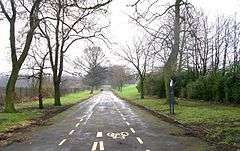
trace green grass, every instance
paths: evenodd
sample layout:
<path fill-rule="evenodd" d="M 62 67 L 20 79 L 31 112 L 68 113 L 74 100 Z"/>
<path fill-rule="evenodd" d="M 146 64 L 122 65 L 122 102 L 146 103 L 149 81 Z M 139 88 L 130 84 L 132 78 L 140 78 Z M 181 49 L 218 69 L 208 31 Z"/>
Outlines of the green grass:
<path fill-rule="evenodd" d="M 16 104 L 16 109 L 19 111 L 16 113 L 0 113 L 0 132 L 4 132 L 9 130 L 12 128 L 20 126 L 23 126 L 30 123 L 32 119 L 37 118 L 42 116 L 47 113 L 46 112 L 47 110 L 56 109 L 58 108 L 53 106 L 54 100 L 53 98 L 49 98 L 44 100 L 44 105 L 45 109 L 43 110 L 38 109 L 38 101 L 34 101 L 23 103 Z M 61 101 L 63 106 L 69 106 L 75 104 L 84 100 L 90 97 L 91 96 L 89 92 L 90 91 L 82 91 L 82 92 L 71 94 L 61 97 Z"/>
<path fill-rule="evenodd" d="M 209 132 L 206 138 L 207 139 L 216 141 L 220 143 L 240 145 L 240 107 L 228 106 L 223 105 L 219 104 L 212 104 L 208 102 L 188 100 L 178 100 L 178 105 L 175 105 L 175 114 L 174 118 L 181 123 L 192 126 L 199 126 L 203 127 L 209 131 Z M 122 92 L 118 92 L 119 95 L 129 101 L 136 103 L 145 107 L 152 110 L 165 114 L 169 114 L 169 106 L 164 99 L 159 99 L 148 97 L 141 100 L 138 92 L 135 85 L 129 85 L 131 86 L 124 87 Z"/>

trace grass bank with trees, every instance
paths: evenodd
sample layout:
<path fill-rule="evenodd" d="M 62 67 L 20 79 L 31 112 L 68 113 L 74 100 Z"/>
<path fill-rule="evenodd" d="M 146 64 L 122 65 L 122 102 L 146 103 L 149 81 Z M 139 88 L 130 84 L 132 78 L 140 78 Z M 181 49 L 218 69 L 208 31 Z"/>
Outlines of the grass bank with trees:
<path fill-rule="evenodd" d="M 77 103 L 79 103 L 85 100 L 94 95 L 89 93 L 91 92 L 87 91 L 82 91 L 77 93 L 65 95 L 66 96 L 61 97 L 62 102 L 62 106 L 58 107 L 53 105 L 54 98 L 45 99 L 43 102 L 44 104 L 44 109 L 39 109 L 38 106 L 38 101 L 34 101 L 16 104 L 16 109 L 19 111 L 16 113 L 8 113 L 0 112 L 0 134 L 3 133 L 17 129 L 20 127 L 23 127 L 29 125 L 33 122 L 34 122 L 38 119 L 44 119 L 48 118 L 46 116 L 50 117 L 72 106 Z"/>
<path fill-rule="evenodd" d="M 220 144 L 234 145 L 240 147 L 240 107 L 237 105 L 226 105 L 203 101 L 197 101 L 186 99 L 178 99 L 177 102 L 178 103 L 175 107 L 175 115 L 170 115 L 179 122 L 185 125 L 192 127 L 198 127 L 206 132 L 206 137 L 205 135 L 206 140 L 212 141 L 216 142 Z M 166 99 L 160 99 L 156 97 L 152 97 L 146 96 L 145 99 L 140 99 L 140 95 L 137 90 L 136 85 L 130 85 L 123 88 L 122 92 L 118 92 L 119 96 L 135 104 L 137 104 L 155 112 L 166 115 L 169 115 L 169 106 L 166 102 Z"/>

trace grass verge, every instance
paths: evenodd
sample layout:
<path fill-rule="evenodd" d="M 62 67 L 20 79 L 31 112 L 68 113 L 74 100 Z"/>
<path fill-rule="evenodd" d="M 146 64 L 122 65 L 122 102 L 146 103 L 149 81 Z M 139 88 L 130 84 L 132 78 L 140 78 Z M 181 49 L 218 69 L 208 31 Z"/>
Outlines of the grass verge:
<path fill-rule="evenodd" d="M 218 104 L 212 104 L 208 102 L 187 100 L 185 99 L 178 99 L 178 105 L 175 105 L 175 115 L 171 117 L 178 122 L 186 126 L 200 129 L 205 132 L 204 136 L 205 140 L 217 142 L 218 144 L 229 145 L 233 145 L 240 148 L 240 106 L 229 106 Z M 129 85 L 131 86 L 124 87 L 122 92 L 117 92 L 120 97 L 134 104 L 139 105 L 147 109 L 170 117 L 169 113 L 169 106 L 164 99 L 160 99 L 149 97 L 144 98 L 146 99 L 140 99 L 140 96 L 137 90 L 135 85 Z"/>

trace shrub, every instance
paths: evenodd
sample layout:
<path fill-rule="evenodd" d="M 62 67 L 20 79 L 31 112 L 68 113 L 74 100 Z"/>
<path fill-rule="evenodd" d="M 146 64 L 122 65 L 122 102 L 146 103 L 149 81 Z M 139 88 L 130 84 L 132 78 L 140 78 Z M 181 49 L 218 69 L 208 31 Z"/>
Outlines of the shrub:
<path fill-rule="evenodd" d="M 187 97 L 187 90 L 186 88 L 187 84 L 195 80 L 196 79 L 193 74 L 190 73 L 186 71 L 182 71 L 182 72 L 176 74 L 174 80 L 175 82 L 174 93 L 176 97 Z"/>
<path fill-rule="evenodd" d="M 146 95 L 153 96 L 157 96 L 161 98 L 164 98 L 165 96 L 165 89 L 164 80 L 162 74 L 158 73 L 151 73 L 153 74 L 148 74 L 146 77 L 145 81 L 144 82 L 144 91 Z M 137 86 L 138 92 L 139 90 L 139 82 Z"/>
<path fill-rule="evenodd" d="M 190 72 L 184 71 L 176 74 L 174 79 L 175 83 L 174 92 L 176 97 L 181 97 L 194 99 L 198 99 L 207 101 L 224 102 L 236 103 L 240 103 L 240 68 L 234 68 L 229 67 L 224 76 L 221 70 L 215 73 L 210 73 L 205 76 L 201 76 L 197 78 Z M 164 78 L 161 72 L 154 73 L 148 74 L 144 83 L 144 91 L 146 95 L 155 96 L 162 98 L 166 97 L 165 91 Z"/>
<path fill-rule="evenodd" d="M 238 72 L 229 72 L 225 75 L 224 80 L 224 87 L 225 97 L 225 101 L 227 101 L 231 103 L 240 103 L 240 73 Z"/>
<path fill-rule="evenodd" d="M 194 82 L 190 82 L 187 86 L 188 98 L 196 99 L 200 99 L 208 101 L 222 101 L 224 97 L 223 78 L 220 73 L 216 73 L 214 74 L 210 74 L 206 76 L 201 77 L 195 81 Z"/>

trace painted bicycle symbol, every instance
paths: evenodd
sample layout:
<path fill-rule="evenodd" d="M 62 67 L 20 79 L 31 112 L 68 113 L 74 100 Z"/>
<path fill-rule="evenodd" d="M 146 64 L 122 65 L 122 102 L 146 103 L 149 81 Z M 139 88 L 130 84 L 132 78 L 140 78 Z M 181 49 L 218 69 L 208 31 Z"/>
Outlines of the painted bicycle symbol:
<path fill-rule="evenodd" d="M 128 132 L 123 132 L 119 133 L 107 133 L 107 136 L 112 137 L 114 139 L 122 139 L 122 140 L 126 138 L 129 134 Z"/>

